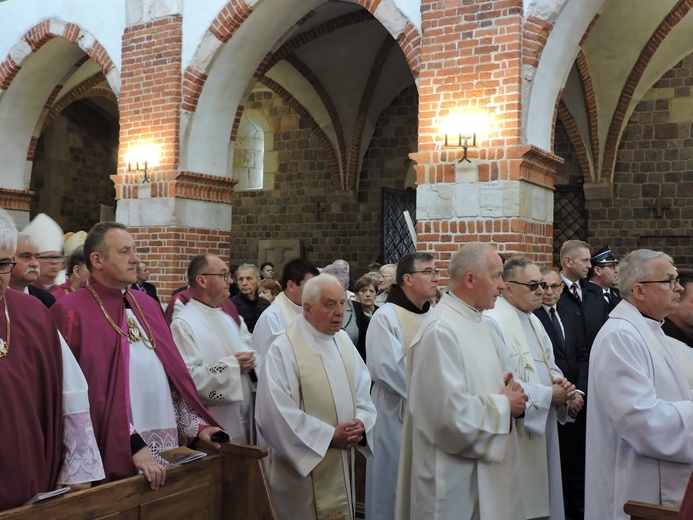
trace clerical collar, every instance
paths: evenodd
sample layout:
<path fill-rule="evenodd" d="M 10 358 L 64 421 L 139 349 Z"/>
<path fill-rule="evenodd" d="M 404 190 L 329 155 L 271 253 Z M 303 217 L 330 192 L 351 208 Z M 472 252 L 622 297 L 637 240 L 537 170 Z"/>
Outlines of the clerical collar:
<path fill-rule="evenodd" d="M 482 315 L 482 312 L 470 305 L 466 302 L 457 296 L 452 293 L 452 291 L 451 291 L 446 294 L 460 302 L 469 309 L 478 315 Z"/>
<path fill-rule="evenodd" d="M 650 316 L 644 312 L 639 309 L 638 310 L 643 317 L 650 320 L 657 322 L 661 324 L 663 323 L 663 320 L 658 320 Z"/>
<path fill-rule="evenodd" d="M 417 314 L 425 314 L 430 309 L 430 302 L 426 301 L 422 309 L 420 309 L 409 300 L 400 286 L 393 284 L 388 292 L 387 303 L 391 303 L 399 306 L 410 312 Z"/>

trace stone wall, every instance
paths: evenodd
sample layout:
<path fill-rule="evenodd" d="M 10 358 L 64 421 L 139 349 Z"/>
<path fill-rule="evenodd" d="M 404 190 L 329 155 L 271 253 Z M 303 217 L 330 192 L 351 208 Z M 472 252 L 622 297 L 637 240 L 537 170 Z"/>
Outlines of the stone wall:
<path fill-rule="evenodd" d="M 325 155 L 316 137 L 297 113 L 278 96 L 270 92 L 255 92 L 247 101 L 246 108 L 261 111 L 275 132 L 273 142 L 280 161 L 273 190 L 236 192 L 234 196 L 231 236 L 231 263 L 258 262 L 259 241 L 265 239 L 300 239 L 304 255 L 321 267 L 340 257 L 351 263 L 353 278 L 366 272 L 368 264 L 380 257 L 382 244 L 381 227 L 381 192 L 383 187 L 403 189 L 411 161 L 407 155 L 416 150 L 418 101 L 415 86 L 406 89 L 381 115 L 372 140 L 364 158 L 358 193 L 335 192 Z"/>
<path fill-rule="evenodd" d="M 691 131 L 693 123 L 693 54 L 685 58 L 664 75 L 646 94 L 636 107 L 623 134 L 618 152 L 614 175 L 613 198 L 609 200 L 593 200 L 587 202 L 590 225 L 590 243 L 595 246 L 609 243 L 619 257 L 635 248 L 647 248 L 664 251 L 672 256 L 679 267 L 693 267 L 693 249 L 691 245 L 693 234 L 693 137 Z"/>
<path fill-rule="evenodd" d="M 100 220 L 100 204 L 114 207 L 115 190 L 109 176 L 115 173 L 117 165 L 118 141 L 118 125 L 113 118 L 100 113 L 82 102 L 75 102 L 68 106 L 48 127 L 38 140 L 31 180 L 31 189 L 36 192 L 31 204 L 31 217 L 40 212 L 48 214 L 58 222 L 65 231 L 87 230 Z"/>

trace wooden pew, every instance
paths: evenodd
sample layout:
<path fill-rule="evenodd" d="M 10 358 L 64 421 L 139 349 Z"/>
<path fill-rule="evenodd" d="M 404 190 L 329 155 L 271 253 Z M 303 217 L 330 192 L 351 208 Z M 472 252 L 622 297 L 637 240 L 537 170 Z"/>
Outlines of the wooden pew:
<path fill-rule="evenodd" d="M 149 485 L 141 475 L 102 485 L 87 490 L 49 499 L 39 503 L 13 509 L 0 513 L 0 520 L 33 520 L 37 519 L 66 520 L 116 519 L 129 520 L 175 520 L 181 518 L 239 520 L 274 520 L 278 519 L 269 488 L 268 479 L 262 459 L 267 456 L 266 448 L 237 444 L 223 445 L 220 451 L 210 450 L 208 456 L 200 460 L 167 469 L 166 484 L 156 491 L 149 490 Z"/>
<path fill-rule="evenodd" d="M 632 520 L 676 520 L 678 515 L 678 508 L 674 508 L 665 506 L 647 503 L 635 501 L 628 501 L 624 506 L 624 512 L 630 516 Z"/>

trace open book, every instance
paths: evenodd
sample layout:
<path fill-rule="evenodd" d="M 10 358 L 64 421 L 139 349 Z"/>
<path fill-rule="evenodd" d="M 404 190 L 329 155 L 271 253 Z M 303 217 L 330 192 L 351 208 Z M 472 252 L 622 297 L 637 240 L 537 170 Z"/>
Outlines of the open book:
<path fill-rule="evenodd" d="M 184 446 L 158 453 L 161 457 L 172 464 L 182 464 L 197 460 L 207 455 L 206 453 L 190 449 Z"/>

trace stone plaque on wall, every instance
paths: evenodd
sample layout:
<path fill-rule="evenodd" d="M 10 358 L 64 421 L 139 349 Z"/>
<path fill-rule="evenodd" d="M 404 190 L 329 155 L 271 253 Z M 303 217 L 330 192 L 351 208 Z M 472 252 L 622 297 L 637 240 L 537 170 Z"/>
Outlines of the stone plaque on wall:
<path fill-rule="evenodd" d="M 275 279 L 279 281 L 284 265 L 291 260 L 302 256 L 300 239 L 285 239 L 281 240 L 259 240 L 258 268 L 264 262 L 270 262 L 274 265 L 275 273 Z"/>

